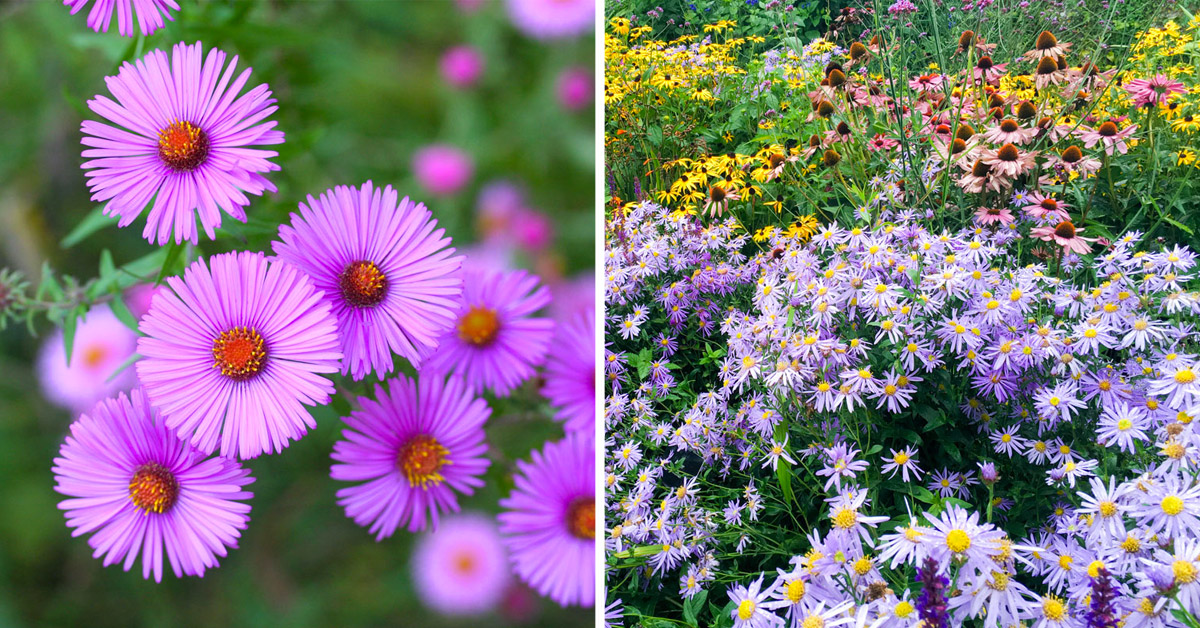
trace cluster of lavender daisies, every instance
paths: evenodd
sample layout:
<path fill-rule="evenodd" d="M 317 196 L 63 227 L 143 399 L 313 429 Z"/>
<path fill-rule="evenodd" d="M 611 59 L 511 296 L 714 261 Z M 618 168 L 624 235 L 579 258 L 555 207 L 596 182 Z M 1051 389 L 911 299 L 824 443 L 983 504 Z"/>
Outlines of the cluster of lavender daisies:
<path fill-rule="evenodd" d="M 732 218 L 706 226 L 694 215 L 643 202 L 613 216 L 606 230 L 606 547 L 610 621 L 645 612 L 634 602 L 676 591 L 685 608 L 702 594 L 736 628 L 839 626 L 1136 627 L 1192 626 L 1200 601 L 1200 365 L 1194 338 L 1200 298 L 1194 290 L 1195 252 L 1128 233 L 1091 259 L 1068 254 L 1058 269 L 1028 259 L 1037 237 L 996 225 L 943 233 L 926 228 L 912 212 L 896 212 L 877 228 L 823 227 L 813 235 L 777 232 L 758 249 Z M 975 435 L 947 457 L 954 430 Z M 928 421 L 929 408 L 957 408 L 940 422 Z M 796 508 L 806 498 L 816 513 Z M 930 469 L 926 454 L 944 466 Z"/>
<path fill-rule="evenodd" d="M 430 531 L 480 486 L 490 462 L 484 428 L 493 414 L 492 403 L 523 387 L 540 393 L 563 428 L 563 438 L 547 442 L 520 462 L 496 522 L 467 517 L 451 522 L 458 533 L 422 549 L 447 553 L 486 583 L 483 572 L 511 572 L 534 589 L 564 606 L 594 604 L 595 487 L 594 458 L 594 314 L 582 307 L 558 321 L 542 314 L 552 304 L 550 289 L 525 270 L 503 270 L 459 254 L 428 207 L 369 181 L 308 196 L 280 229 L 268 252 L 240 251 L 202 257 L 152 290 L 137 329 L 135 367 L 121 376 L 131 389 L 82 408 L 52 467 L 68 525 L 76 536 L 87 535 L 95 557 L 130 570 L 141 556 L 142 576 L 161 581 L 165 562 L 176 576 L 202 576 L 236 545 L 250 521 L 252 476 L 242 461 L 283 451 L 317 425 L 309 411 L 347 393 L 338 380 L 379 379 L 371 395 L 358 396 L 332 453 L 331 479 L 346 484 L 336 494 L 347 515 L 381 541 L 398 530 Z M 82 122 L 84 167 L 94 200 L 124 228 L 146 215 L 143 237 L 159 246 L 214 238 L 225 215 L 244 222 L 251 198 L 276 189 L 268 177 L 284 135 L 269 118 L 277 108 L 268 85 L 250 83 L 251 69 L 238 70 L 237 58 L 197 42 L 151 52 L 105 80 L 110 93 L 87 102 L 99 119 Z M 498 527 L 505 551 L 459 556 L 455 542 Z M 144 33 L 160 25 L 175 3 L 133 0 Z M 107 27 L 113 2 L 96 2 L 88 24 Z M 122 34 L 131 34 L 130 1 L 116 1 Z M 88 354 L 76 358 L 108 373 L 115 367 L 106 356 Z M 112 313 L 102 313 L 88 324 L 107 324 Z"/>

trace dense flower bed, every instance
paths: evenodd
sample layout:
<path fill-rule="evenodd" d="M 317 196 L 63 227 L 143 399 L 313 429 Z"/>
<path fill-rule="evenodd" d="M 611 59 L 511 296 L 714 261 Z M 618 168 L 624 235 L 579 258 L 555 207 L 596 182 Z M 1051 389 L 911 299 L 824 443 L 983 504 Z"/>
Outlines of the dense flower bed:
<path fill-rule="evenodd" d="M 1194 332 L 1200 305 L 1189 238 L 1195 95 L 1193 21 L 1146 30 L 1123 58 L 1070 57 L 1077 49 L 1044 31 L 1021 59 L 993 60 L 984 38 L 966 31 L 929 72 L 901 79 L 889 59 L 903 52 L 902 27 L 881 38 L 743 52 L 760 41 L 724 35 L 733 24 L 712 24 L 710 38 L 640 43 L 647 31 L 611 23 L 606 53 L 610 187 L 615 195 L 606 228 L 606 539 L 610 621 L 633 617 L 643 625 L 796 626 L 1193 626 L 1200 599 L 1199 370 Z"/>

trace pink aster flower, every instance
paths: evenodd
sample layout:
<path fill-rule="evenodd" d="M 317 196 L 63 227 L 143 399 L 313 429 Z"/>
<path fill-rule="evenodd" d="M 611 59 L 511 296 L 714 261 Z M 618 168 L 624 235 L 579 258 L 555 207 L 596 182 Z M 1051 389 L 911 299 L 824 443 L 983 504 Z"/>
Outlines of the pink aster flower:
<path fill-rule="evenodd" d="M 591 434 L 575 433 L 558 442 L 549 442 L 539 451 L 534 451 L 530 462 L 518 461 L 513 492 L 499 503 L 504 510 L 499 516 L 500 530 L 512 558 L 515 572 L 520 579 L 543 595 L 563 606 L 593 607 L 595 602 L 595 534 L 596 512 L 595 476 L 595 443 Z"/>
<path fill-rule="evenodd" d="M 381 378 L 393 369 L 393 352 L 419 366 L 421 353 L 435 348 L 439 337 L 452 326 L 461 293 L 461 256 L 454 256 L 455 250 L 423 204 L 411 202 L 407 197 L 397 202 L 398 193 L 390 186 L 379 189 L 369 181 L 359 188 L 340 186 L 300 204 L 300 214 L 291 214 L 291 225 L 280 225 L 279 240 L 271 244 L 278 257 L 298 268 L 309 277 L 336 318 L 344 359 L 341 372 L 359 380 L 372 372 Z"/>
<path fill-rule="evenodd" d="M 118 31 L 121 36 L 130 37 L 134 36 L 133 25 L 135 17 L 141 34 L 148 36 L 164 26 L 164 17 L 168 20 L 173 20 L 172 10 L 176 11 L 180 8 L 174 0 L 95 0 L 87 17 L 87 26 L 96 32 L 107 32 L 115 9 L 118 20 Z M 71 8 L 70 14 L 74 15 L 84 8 L 92 0 L 63 0 L 63 5 Z"/>
<path fill-rule="evenodd" d="M 253 458 L 265 452 L 278 452 L 316 425 L 304 405 L 325 405 L 334 391 L 333 383 L 322 374 L 338 372 L 341 357 L 335 320 L 324 297 L 300 271 L 285 262 L 269 263 L 262 253 L 226 253 L 192 263 L 181 277 L 168 278 L 169 291 L 159 292 L 139 327 L 144 336 L 138 340 L 138 353 L 144 357 L 136 363 L 138 378 L 152 406 L 164 414 L 165 424 L 206 454 L 219 448 L 221 455 Z"/>
<path fill-rule="evenodd" d="M 72 356 L 69 366 L 66 359 L 64 335 L 60 329 L 43 345 L 38 358 L 37 369 L 43 393 L 50 401 L 75 413 L 86 411 L 103 399 L 134 384 L 134 373 L 132 369 L 126 369 L 114 377 L 118 369 L 136 352 L 137 334 L 118 319 L 105 304 L 94 308 L 84 317 L 79 320 L 74 334 Z"/>
<path fill-rule="evenodd" d="M 420 149 L 414 154 L 412 168 L 417 181 L 429 194 L 437 196 L 449 196 L 459 191 L 470 181 L 474 169 L 472 160 L 466 153 L 452 146 L 434 144 Z"/>
<path fill-rule="evenodd" d="M 1052 241 L 1067 250 L 1081 255 L 1089 253 L 1091 249 L 1090 243 L 1096 240 L 1092 238 L 1085 238 L 1079 235 L 1084 229 L 1074 227 L 1073 223 L 1064 220 L 1053 226 L 1036 227 L 1032 229 L 1030 235 L 1044 241 Z"/>
<path fill-rule="evenodd" d="M 1137 108 L 1154 105 L 1166 105 L 1173 94 L 1181 94 L 1186 92 L 1184 84 L 1180 82 L 1172 80 L 1164 74 L 1157 74 L 1149 79 L 1137 79 L 1129 81 L 1124 87 L 1133 99 L 1133 105 Z"/>
<path fill-rule="evenodd" d="M 560 73 L 557 80 L 556 91 L 559 104 L 568 111 L 578 111 L 584 109 L 593 102 L 594 94 L 594 79 L 591 71 L 583 68 L 568 68 Z"/>
<path fill-rule="evenodd" d="M 511 580 L 506 552 L 494 520 L 479 514 L 466 513 L 442 520 L 436 532 L 418 537 L 414 548 L 412 564 L 412 579 L 419 597 L 425 605 L 444 615 L 476 615 L 492 611 L 500 604 Z"/>
<path fill-rule="evenodd" d="M 453 329 L 443 336 L 436 352 L 429 356 L 425 368 L 439 372 L 452 372 L 464 376 L 469 386 L 476 391 L 489 389 L 499 396 L 505 396 L 534 374 L 534 368 L 543 362 L 554 333 L 553 320 L 531 316 L 549 304 L 551 297 L 548 287 L 539 284 L 539 278 L 523 270 L 501 272 L 469 267 L 464 273 L 464 288 Z"/>
<path fill-rule="evenodd" d="M 458 88 L 466 88 L 475 84 L 483 73 L 484 67 L 483 57 L 473 48 L 469 46 L 457 46 L 445 52 L 440 61 L 440 68 L 443 79 L 452 86 Z"/>
<path fill-rule="evenodd" d="M 582 35 L 590 32 L 596 20 L 596 0 L 506 0 L 509 17 L 516 28 L 531 37 L 539 39 L 555 39 Z"/>
<path fill-rule="evenodd" d="M 252 494 L 241 489 L 254 480 L 238 462 L 227 458 L 209 458 L 176 436 L 150 407 L 141 391 L 136 388 L 128 398 L 124 393 L 101 402 L 73 423 L 52 469 L 56 482 L 55 490 L 68 497 L 59 504 L 75 537 L 95 532 L 88 541 L 97 559 L 103 557 L 105 566 L 123 561 L 123 569 L 129 571 L 141 552 L 143 577 L 161 581 L 164 553 L 176 578 L 185 575 L 203 576 L 206 569 L 217 567 L 217 557 L 224 557 L 246 527 Z"/>
<path fill-rule="evenodd" d="M 238 98 L 250 75 L 249 67 L 234 78 L 237 56 L 225 67 L 226 53 L 213 48 L 202 60 L 202 44 L 176 44 L 170 57 L 156 49 L 135 64 L 124 63 L 116 77 L 107 77 L 105 82 L 117 101 L 101 95 L 87 102 L 90 109 L 113 124 L 87 120 L 82 123 L 86 177 L 95 202 L 105 202 L 104 214 L 119 217 L 118 226 L 128 226 L 150 205 L 143 237 L 156 244 L 198 242 L 196 217 L 210 240 L 221 223 L 223 212 L 244 223 L 247 194 L 259 195 L 277 188 L 262 175 L 280 168 L 270 161 L 278 152 L 249 147 L 283 143 L 284 137 L 272 121 L 263 120 L 277 109 L 266 84 L 258 85 Z"/>
<path fill-rule="evenodd" d="M 422 375 L 418 382 L 401 375 L 375 387 L 375 401 L 362 396 L 357 400 L 362 409 L 342 419 L 348 427 L 333 448 L 332 479 L 360 483 L 337 491 L 338 502 L 349 517 L 382 540 L 404 525 L 410 533 L 424 530 L 427 525 L 437 530 L 440 513 L 458 511 L 457 494 L 471 495 L 484 482 L 479 478 L 490 465 L 482 427 L 492 412 L 486 403 L 471 393 L 460 378 Z"/>
<path fill-rule="evenodd" d="M 596 390 L 595 385 L 595 312 L 581 312 L 566 323 L 558 326 L 555 340 L 546 364 L 545 373 L 545 383 L 542 392 L 556 409 L 555 418 L 565 422 L 565 430 L 592 432 L 594 427 Z"/>

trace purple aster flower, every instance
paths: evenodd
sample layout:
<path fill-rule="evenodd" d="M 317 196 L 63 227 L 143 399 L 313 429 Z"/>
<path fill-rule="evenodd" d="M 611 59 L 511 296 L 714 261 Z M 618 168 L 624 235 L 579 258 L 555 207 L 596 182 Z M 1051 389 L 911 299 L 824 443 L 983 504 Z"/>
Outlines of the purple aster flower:
<path fill-rule="evenodd" d="M 174 0 L 95 0 L 87 19 L 87 26 L 96 32 L 107 32 L 111 23 L 114 7 L 118 17 L 118 31 L 121 36 L 130 37 L 134 36 L 133 26 L 135 17 L 141 34 L 148 36 L 164 26 L 164 17 L 168 20 L 174 20 L 170 10 L 178 11 L 179 7 Z M 71 8 L 70 14 L 74 15 L 84 8 L 92 0 L 63 0 L 63 5 Z"/>
<path fill-rule="evenodd" d="M 224 557 L 246 527 L 250 506 L 243 502 L 253 495 L 240 489 L 254 481 L 247 470 L 231 458 L 209 458 L 172 433 L 148 404 L 139 388 L 128 398 L 124 393 L 101 402 L 73 423 L 52 469 L 56 480 L 56 491 L 71 498 L 59 502 L 74 536 L 97 532 L 88 540 L 96 558 L 104 557 L 105 567 L 123 560 L 123 569 L 130 570 L 141 551 L 143 577 L 161 581 L 164 550 L 174 574 L 203 576 L 206 569 L 217 567 L 217 557 Z"/>
<path fill-rule="evenodd" d="M 270 161 L 278 152 L 247 147 L 283 143 L 284 133 L 274 129 L 275 121 L 262 121 L 277 109 L 265 83 L 237 97 L 249 78 L 250 68 L 234 78 L 237 56 L 225 67 L 226 53 L 213 48 L 202 61 L 202 44 L 190 45 L 176 44 L 170 58 L 162 50 L 154 50 L 135 64 L 124 63 L 117 76 L 105 80 L 116 101 L 100 95 L 88 102 L 89 108 L 113 124 L 87 120 L 82 123 L 83 145 L 90 147 L 82 152 L 93 201 L 105 202 L 104 215 L 120 217 L 118 226 L 128 226 L 153 201 L 142 236 L 155 244 L 197 242 L 196 216 L 210 240 L 222 221 L 221 211 L 245 223 L 246 194 L 260 195 L 277 189 L 261 174 L 280 169 Z"/>
<path fill-rule="evenodd" d="M 321 295 L 301 272 L 286 263 L 270 263 L 262 253 L 237 252 L 218 255 L 192 263 L 181 276 L 167 279 L 170 290 L 160 290 L 138 328 L 145 336 L 138 340 L 137 375 L 151 405 L 164 414 L 165 424 L 206 454 L 219 448 L 221 455 L 250 459 L 266 452 L 278 452 L 316 426 L 305 405 L 326 405 L 335 387 L 323 374 L 338 372 L 340 355 L 335 321 Z"/>
<path fill-rule="evenodd" d="M 296 266 L 311 279 L 336 318 L 344 357 L 342 372 L 358 380 L 373 372 L 381 378 L 393 369 L 393 352 L 419 367 L 420 355 L 435 348 L 439 337 L 453 325 L 461 291 L 461 256 L 453 257 L 455 250 L 423 204 L 412 202 L 406 197 L 397 203 L 397 193 L 390 185 L 379 190 L 369 180 L 360 189 L 341 185 L 299 205 L 300 214 L 291 214 L 291 225 L 280 225 L 279 240 L 271 244 L 278 257 Z"/>
<path fill-rule="evenodd" d="M 430 517 L 436 530 L 440 513 L 459 510 L 456 494 L 471 495 L 483 482 L 480 477 L 491 463 L 486 457 L 483 426 L 492 411 L 483 400 L 475 397 L 459 377 L 422 376 L 418 382 L 401 375 L 375 387 L 375 401 L 365 397 L 357 399 L 362 409 L 342 419 L 348 427 L 334 447 L 331 477 L 336 480 L 364 483 L 337 491 L 338 502 L 358 525 L 367 526 L 379 541 L 389 536 L 401 525 L 411 532 L 424 530 Z"/>
<path fill-rule="evenodd" d="M 471 513 L 456 516 L 443 521 L 436 532 L 418 537 L 413 551 L 412 578 L 419 596 L 426 605 L 444 615 L 475 615 L 491 611 L 500 603 L 511 579 L 505 551 L 494 520 L 484 515 Z"/>
<path fill-rule="evenodd" d="M 734 586 L 729 593 L 730 601 L 736 605 L 730 612 L 733 620 L 734 628 L 754 628 L 783 627 L 784 620 L 770 611 L 770 597 L 774 590 L 774 585 L 770 586 L 763 590 L 763 576 L 759 576 L 749 587 L 739 584 Z"/>
<path fill-rule="evenodd" d="M 595 568 L 594 546 L 596 513 L 594 439 L 586 433 L 571 433 L 564 440 L 546 443 L 542 450 L 532 452 L 532 462 L 518 461 L 514 491 L 499 503 L 505 512 L 497 516 L 518 577 L 541 594 L 564 606 L 578 605 L 586 607 L 594 606 Z"/>
<path fill-rule="evenodd" d="M 464 272 L 464 287 L 453 330 L 443 336 L 437 351 L 427 358 L 426 368 L 440 372 L 451 371 L 464 377 L 468 384 L 477 391 L 488 389 L 503 397 L 534 374 L 534 368 L 543 361 L 554 333 L 554 322 L 549 319 L 530 316 L 550 303 L 550 293 L 537 277 L 522 270 L 499 272 L 472 268 Z"/>
<path fill-rule="evenodd" d="M 595 316 L 593 311 L 580 313 L 567 323 L 559 325 L 556 334 L 557 338 L 547 360 L 545 370 L 545 383 L 542 392 L 556 409 L 555 417 L 565 422 L 565 430 L 592 432 L 595 424 L 595 378 L 596 372 L 595 357 Z"/>

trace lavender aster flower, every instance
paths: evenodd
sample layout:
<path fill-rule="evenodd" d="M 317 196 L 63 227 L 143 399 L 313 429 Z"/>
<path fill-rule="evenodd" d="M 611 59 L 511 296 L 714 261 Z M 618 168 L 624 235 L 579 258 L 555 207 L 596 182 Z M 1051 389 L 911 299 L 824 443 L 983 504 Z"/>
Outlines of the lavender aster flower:
<path fill-rule="evenodd" d="M 464 376 L 468 384 L 477 391 L 488 389 L 503 397 L 534 374 L 534 368 L 544 360 L 554 331 L 554 323 L 550 319 L 531 316 L 549 304 L 551 296 L 547 287 L 539 284 L 539 279 L 523 270 L 500 272 L 472 268 L 464 272 L 464 287 L 454 329 L 443 336 L 436 352 L 427 359 L 426 368 L 440 372 L 450 371 Z"/>
<path fill-rule="evenodd" d="M 106 83 L 117 102 L 103 95 L 87 102 L 90 109 L 112 124 L 88 120 L 82 123 L 83 145 L 90 147 L 82 152 L 93 201 L 105 202 L 104 215 L 120 217 L 118 225 L 124 227 L 133 222 L 153 200 L 142 236 L 156 244 L 197 242 L 196 215 L 208 238 L 213 239 L 225 213 L 244 223 L 248 195 L 277 190 L 262 174 L 280 169 L 270 161 L 278 152 L 248 147 L 283 143 L 284 136 L 273 121 L 262 121 L 277 109 L 267 85 L 258 85 L 238 98 L 252 71 L 248 68 L 235 78 L 237 56 L 225 67 L 226 53 L 213 48 L 202 61 L 202 44 L 175 45 L 171 55 L 156 49 L 135 64 L 125 63 L 115 77 L 106 77 Z"/>
<path fill-rule="evenodd" d="M 303 274 L 287 263 L 269 263 L 262 253 L 241 252 L 218 255 L 192 263 L 182 276 L 167 279 L 170 290 L 159 291 L 138 328 L 145 336 L 138 340 L 138 353 L 145 357 L 136 364 L 138 376 L 150 404 L 163 413 L 167 426 L 207 454 L 219 448 L 221 455 L 253 458 L 265 452 L 278 452 L 316 425 L 304 405 L 326 405 L 335 387 L 323 374 L 338 372 L 340 356 L 335 321 L 321 295 Z"/>
<path fill-rule="evenodd" d="M 291 214 L 291 225 L 280 225 L 279 240 L 271 244 L 276 254 L 309 276 L 336 318 L 344 357 L 342 372 L 358 380 L 373 372 L 380 377 L 392 371 L 394 352 L 418 366 L 421 353 L 435 348 L 439 337 L 452 326 L 461 290 L 460 268 L 462 256 L 452 257 L 455 250 L 423 204 L 412 202 L 406 197 L 397 203 L 397 193 L 390 185 L 380 190 L 369 181 L 360 188 L 339 186 L 300 205 L 300 214 Z"/>
<path fill-rule="evenodd" d="M 484 482 L 479 478 L 490 464 L 486 457 L 483 426 L 492 411 L 483 400 L 475 397 L 459 377 L 426 376 L 415 382 L 403 375 L 375 387 L 375 401 L 365 397 L 357 399 L 362 409 L 343 419 L 348 428 L 334 447 L 331 477 L 336 480 L 364 483 L 338 490 L 337 496 L 347 515 L 382 541 L 402 525 L 412 532 L 425 530 L 428 516 L 436 530 L 440 512 L 459 510 L 456 493 L 469 495 Z"/>
<path fill-rule="evenodd" d="M 571 433 L 562 441 L 546 443 L 542 450 L 532 452 L 532 462 L 518 461 L 514 491 L 499 503 L 504 510 L 498 517 L 517 576 L 543 595 L 563 606 L 578 605 L 591 608 L 594 604 L 595 566 L 594 550 L 596 506 L 594 457 L 596 444 L 589 434 Z"/>
<path fill-rule="evenodd" d="M 581 312 L 567 323 L 558 325 L 556 340 L 548 358 L 545 370 L 545 384 L 542 391 L 556 409 L 555 417 L 565 422 L 565 428 L 569 431 L 583 431 L 592 433 L 595 422 L 595 312 Z"/>
<path fill-rule="evenodd" d="M 240 532 L 246 528 L 250 506 L 243 502 L 253 495 L 240 489 L 253 481 L 248 470 L 229 458 L 209 458 L 170 431 L 149 405 L 139 388 L 128 398 L 124 393 L 102 401 L 76 421 L 54 461 L 55 490 L 69 498 L 59 503 L 75 536 L 96 532 L 89 540 L 96 558 L 104 557 L 105 567 L 123 560 L 123 569 L 130 570 L 141 551 L 143 577 L 161 581 L 164 551 L 175 576 L 190 575 L 203 576 L 206 569 L 217 567 L 217 557 L 225 557 L 229 547 L 236 548 Z"/>
<path fill-rule="evenodd" d="M 140 33 L 148 36 L 164 26 L 164 17 L 168 20 L 173 20 L 172 10 L 178 11 L 180 7 L 174 0 L 95 0 L 87 18 L 87 26 L 96 32 L 107 32 L 111 23 L 114 7 L 118 18 L 118 31 L 121 36 L 130 37 L 134 36 L 133 28 L 134 18 L 136 18 Z M 71 8 L 70 14 L 74 15 L 87 6 L 91 0 L 63 0 L 63 5 Z"/>

